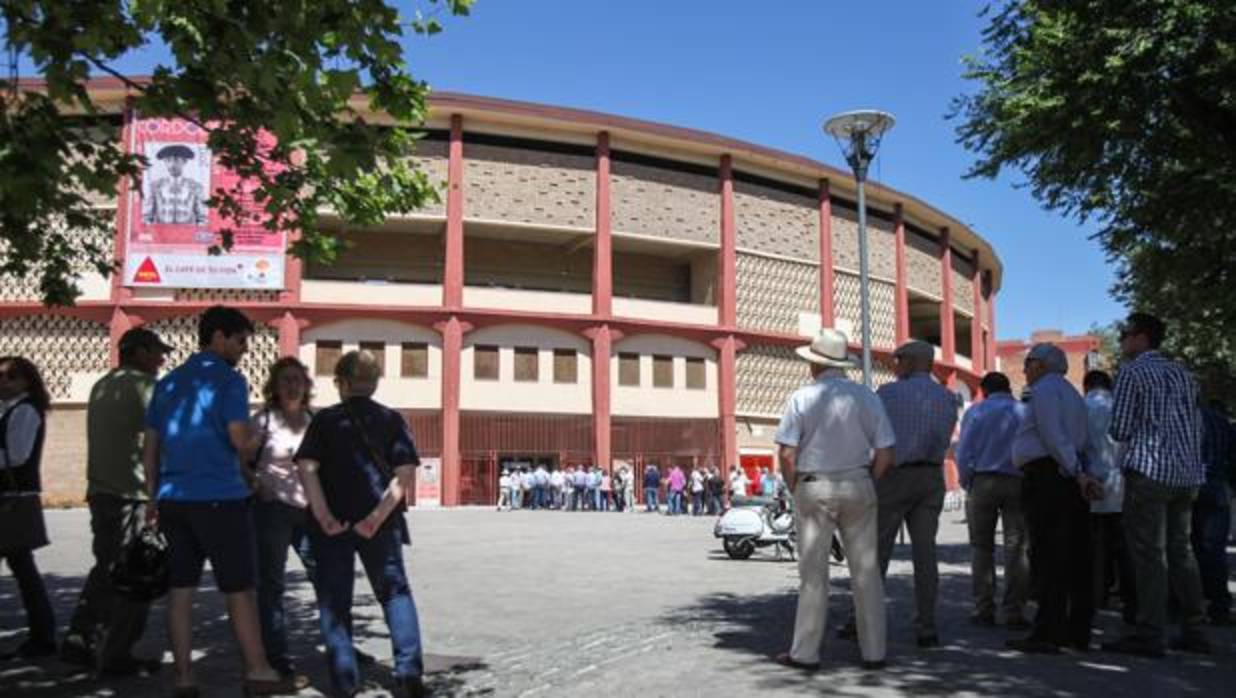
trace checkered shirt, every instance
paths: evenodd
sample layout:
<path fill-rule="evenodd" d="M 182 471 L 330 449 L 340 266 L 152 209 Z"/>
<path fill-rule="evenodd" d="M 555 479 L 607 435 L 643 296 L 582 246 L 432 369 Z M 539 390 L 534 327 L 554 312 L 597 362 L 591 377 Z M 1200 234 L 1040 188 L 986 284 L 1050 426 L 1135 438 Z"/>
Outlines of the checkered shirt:
<path fill-rule="evenodd" d="M 895 448 L 895 461 L 898 466 L 912 462 L 943 463 L 958 417 L 958 401 L 956 396 L 925 373 L 917 373 L 879 387 L 877 392 L 892 424 L 896 440 Z"/>
<path fill-rule="evenodd" d="M 1118 441 L 1125 443 L 1121 469 L 1134 471 L 1163 484 L 1175 487 L 1199 487 L 1205 480 L 1205 470 L 1201 455 L 1202 421 L 1198 401 L 1198 387 L 1192 376 L 1184 367 L 1157 351 L 1146 351 L 1120 369 L 1116 379 L 1112 421 L 1109 434 Z"/>

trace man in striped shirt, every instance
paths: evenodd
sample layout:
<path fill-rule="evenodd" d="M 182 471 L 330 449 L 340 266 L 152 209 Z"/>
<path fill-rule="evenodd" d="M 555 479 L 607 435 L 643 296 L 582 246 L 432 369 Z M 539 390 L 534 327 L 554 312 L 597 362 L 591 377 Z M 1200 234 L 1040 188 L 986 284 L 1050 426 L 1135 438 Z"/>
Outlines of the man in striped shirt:
<path fill-rule="evenodd" d="M 1191 507 L 1205 476 L 1201 454 L 1202 426 L 1196 381 L 1183 366 L 1158 351 L 1167 332 L 1163 322 L 1150 314 L 1135 312 L 1128 317 L 1120 335 L 1121 350 L 1127 360 L 1117 375 L 1110 435 L 1125 446 L 1120 464 L 1126 475 L 1124 515 L 1125 534 L 1136 569 L 1138 605 L 1137 622 L 1133 633 L 1103 646 L 1107 650 L 1153 657 L 1164 657 L 1169 583 L 1180 609 L 1183 633 L 1173 648 L 1207 654 L 1211 647 L 1201 627 L 1204 617 L 1199 569 L 1190 544 Z"/>

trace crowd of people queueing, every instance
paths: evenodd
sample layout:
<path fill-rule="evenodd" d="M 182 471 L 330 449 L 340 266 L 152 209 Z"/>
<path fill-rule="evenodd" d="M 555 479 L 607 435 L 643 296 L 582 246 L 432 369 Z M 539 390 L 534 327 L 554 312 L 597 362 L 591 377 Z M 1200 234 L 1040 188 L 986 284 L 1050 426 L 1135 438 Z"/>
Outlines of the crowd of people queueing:
<path fill-rule="evenodd" d="M 173 696 L 184 698 L 199 696 L 192 660 L 194 595 L 208 559 L 224 601 L 244 667 L 245 695 L 292 694 L 308 686 L 308 678 L 294 669 L 284 605 L 289 550 L 298 555 L 316 595 L 320 630 L 335 695 L 353 696 L 361 687 L 360 665 L 372 665 L 375 659 L 354 647 L 352 612 L 356 557 L 360 560 L 389 627 L 395 681 L 400 695 L 425 696 L 419 621 L 401 550 L 410 540 L 404 516 L 405 494 L 420 460 L 403 416 L 372 399 L 382 371 L 376 357 L 366 351 L 344 353 L 333 370 L 340 403 L 314 411 L 311 373 L 298 359 L 285 356 L 270 366 L 261 408 L 250 414 L 248 381 L 235 369 L 255 328 L 249 318 L 234 308 L 215 306 L 200 315 L 198 351 L 160 379 L 156 376 L 171 348 L 149 329 L 131 328 L 119 341 L 120 364 L 93 385 L 87 409 L 87 487 L 94 561 L 63 638 L 58 644 L 55 616 L 32 552 L 49 544 L 40 501 L 40 467 L 50 399 L 37 367 L 24 357 L 0 357 L 0 555 L 18 582 L 29 628 L 26 639 L 4 658 L 31 660 L 55 655 L 105 676 L 149 675 L 160 668 L 161 660 L 132 654 L 145 629 L 150 604 L 116 592 L 110 570 L 127 546 L 152 527 L 167 540 L 167 634 L 173 657 Z"/>
<path fill-rule="evenodd" d="M 1231 624 L 1226 547 L 1236 455 L 1236 432 L 1221 402 L 1205 399 L 1193 374 L 1161 350 L 1168 329 L 1160 319 L 1140 311 L 1127 317 L 1119 337 L 1123 359 L 1114 378 L 1098 370 L 1085 376 L 1085 397 L 1069 382 L 1067 354 L 1051 343 L 1035 344 L 1026 355 L 1023 366 L 1028 385 L 1021 399 L 1012 397 L 1008 377 L 995 371 L 982 377 L 983 400 L 965 412 L 955 455 L 966 498 L 972 558 L 974 623 L 1025 633 L 1004 642 L 1010 650 L 1039 654 L 1092 651 L 1096 608 L 1108 602 L 1113 587 L 1121 592 L 1124 627 L 1119 635 L 1098 645 L 1103 651 L 1159 658 L 1170 649 L 1203 655 L 1212 652 L 1206 626 Z M 838 634 L 859 641 L 864 668 L 877 671 L 886 665 L 885 578 L 898 530 L 907 527 L 912 550 L 916 644 L 924 649 L 941 644 L 935 620 L 939 580 L 935 540 L 944 498 L 943 464 L 958 420 L 958 398 L 933 377 L 934 347 L 914 340 L 894 350 L 896 380 L 874 391 L 848 379 L 844 370 L 855 365 L 843 332 L 824 328 L 812 343 L 796 351 L 811 364 L 814 381 L 792 394 L 776 435 L 781 465 L 795 498 L 799 548 L 800 590 L 792 646 L 775 661 L 805 671 L 819 667 L 829 589 L 828 552 L 834 530 L 840 530 L 850 568 L 855 614 Z M 997 616 L 995 549 L 997 520 L 1003 523 L 1005 581 Z M 1031 600 L 1037 605 L 1032 619 L 1026 615 Z M 1173 619 L 1180 631 L 1169 634 Z"/>
<path fill-rule="evenodd" d="M 621 466 L 611 474 L 597 466 L 582 465 L 550 470 L 543 465 L 504 469 L 500 475 L 497 507 L 498 511 L 522 509 L 535 510 L 635 512 L 639 508 L 648 513 L 661 512 L 660 500 L 665 499 L 665 515 L 717 515 L 723 512 L 726 495 L 731 499 L 750 495 L 753 483 L 740 466 L 733 465 L 727 481 L 715 465 L 686 468 L 673 464 L 664 476 L 656 463 L 648 463 L 641 477 L 628 466 Z M 785 491 L 785 483 L 780 473 L 761 467 L 756 485 L 760 496 L 773 497 Z M 637 492 L 643 496 L 642 507 L 637 497 Z"/>

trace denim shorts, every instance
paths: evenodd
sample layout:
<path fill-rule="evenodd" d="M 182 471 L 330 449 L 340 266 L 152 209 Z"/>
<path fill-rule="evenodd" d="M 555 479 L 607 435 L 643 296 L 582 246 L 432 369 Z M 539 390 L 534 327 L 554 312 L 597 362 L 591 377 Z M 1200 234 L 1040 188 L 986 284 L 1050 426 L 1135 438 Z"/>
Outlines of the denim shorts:
<path fill-rule="evenodd" d="M 158 525 L 169 544 L 170 587 L 175 588 L 194 588 L 199 585 L 205 561 L 209 559 L 218 589 L 224 593 L 234 593 L 256 588 L 256 540 L 251 498 L 210 501 L 159 501 Z"/>

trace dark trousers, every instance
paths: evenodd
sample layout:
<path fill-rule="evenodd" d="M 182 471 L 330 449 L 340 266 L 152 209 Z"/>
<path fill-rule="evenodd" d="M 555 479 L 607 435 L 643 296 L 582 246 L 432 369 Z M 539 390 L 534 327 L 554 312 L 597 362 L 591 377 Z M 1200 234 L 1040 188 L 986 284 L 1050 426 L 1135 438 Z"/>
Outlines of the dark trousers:
<path fill-rule="evenodd" d="M 1032 633 L 1032 638 L 1062 645 L 1089 645 L 1094 604 L 1091 576 L 1092 564 L 1090 546 L 1089 507 L 1076 481 L 1061 475 L 1056 461 L 1044 458 L 1025 464 L 1023 489 L 1027 522 L 1031 542 L 1030 557 L 1031 575 L 1039 596 L 1039 603 Z"/>
<path fill-rule="evenodd" d="M 94 565 L 89 572 L 69 624 L 69 634 L 78 638 L 85 648 L 95 652 L 100 665 L 105 667 L 129 657 L 133 646 L 142 638 L 147 622 L 150 604 L 130 600 L 115 594 L 110 581 L 110 569 L 125 547 L 140 534 L 145 520 L 147 502 L 103 494 L 96 494 L 89 497 Z"/>
<path fill-rule="evenodd" d="M 1221 482 L 1206 483 L 1200 490 L 1192 511 L 1192 544 L 1199 568 L 1203 593 L 1207 603 L 1208 615 L 1213 619 L 1221 620 L 1230 617 L 1232 599 L 1228 586 L 1229 570 L 1226 547 L 1231 520 L 1231 504 L 1226 484 Z"/>
<path fill-rule="evenodd" d="M 1092 578 L 1096 608 L 1105 607 L 1112 588 L 1115 586 L 1121 599 L 1123 620 L 1132 626 L 1136 621 L 1137 604 L 1136 585 L 1133 563 L 1124 539 L 1122 513 L 1094 513 L 1090 514 L 1093 557 Z"/>
<path fill-rule="evenodd" d="M 282 672 L 291 672 L 291 664 L 288 654 L 287 624 L 284 606 L 286 566 L 290 549 L 294 550 L 300 559 L 310 583 L 314 585 L 316 566 L 309 542 L 309 515 L 307 511 L 278 501 L 257 501 L 254 510 L 254 517 L 257 530 L 258 570 L 257 601 L 263 643 L 268 660 L 273 667 Z"/>
<path fill-rule="evenodd" d="M 360 676 L 353 640 L 353 597 L 355 557 L 359 556 L 375 597 L 381 606 L 390 634 L 396 679 L 412 679 L 422 675 L 422 651 L 418 616 L 402 559 L 402 539 L 397 525 L 386 525 L 368 540 L 351 531 L 328 537 L 315 527 L 311 533 L 312 549 L 317 562 L 317 586 L 319 598 L 321 630 L 326 647 L 332 683 L 340 694 L 351 695 L 360 687 Z"/>
<path fill-rule="evenodd" d="M 0 550 L 0 559 L 7 564 L 17 583 L 27 618 L 27 623 L 29 632 L 27 642 L 33 645 L 55 646 L 55 621 L 50 601 L 31 549 L 9 550 Z"/>

